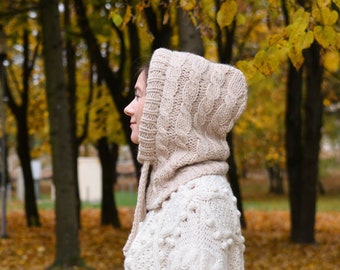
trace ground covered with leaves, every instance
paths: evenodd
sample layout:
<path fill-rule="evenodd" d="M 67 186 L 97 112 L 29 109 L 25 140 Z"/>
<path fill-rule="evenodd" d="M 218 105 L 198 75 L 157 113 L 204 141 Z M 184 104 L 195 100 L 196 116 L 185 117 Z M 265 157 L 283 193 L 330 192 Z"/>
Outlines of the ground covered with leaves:
<path fill-rule="evenodd" d="M 261 269 L 282 270 L 294 269 L 303 270 L 311 269 L 332 270 L 339 269 L 340 265 L 340 212 L 326 212 L 317 214 L 316 227 L 316 244 L 310 245 L 299 245 L 289 242 L 289 211 L 268 211 L 246 210 L 247 229 L 243 233 L 246 239 L 246 251 L 245 255 L 246 269 L 253 270 Z M 54 212 L 50 210 L 44 210 L 40 212 L 43 226 L 39 228 L 26 228 L 24 212 L 15 210 L 8 213 L 7 227 L 8 239 L 0 239 L 0 270 L 17 270 L 21 269 L 34 270 L 44 269 L 53 262 L 55 249 L 54 243 L 55 239 L 54 232 Z M 110 226 L 100 227 L 100 211 L 96 209 L 86 209 L 82 211 L 82 228 L 80 232 L 80 236 L 82 255 L 87 264 L 95 269 L 102 270 L 123 269 L 123 261 L 122 248 L 126 240 L 132 220 L 133 208 L 120 208 L 120 215 L 123 229 L 114 229 Z"/>

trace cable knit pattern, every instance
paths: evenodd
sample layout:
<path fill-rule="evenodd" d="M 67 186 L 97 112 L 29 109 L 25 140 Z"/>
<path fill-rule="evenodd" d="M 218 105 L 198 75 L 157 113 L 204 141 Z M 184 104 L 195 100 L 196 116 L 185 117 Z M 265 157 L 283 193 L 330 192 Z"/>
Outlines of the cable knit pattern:
<path fill-rule="evenodd" d="M 179 187 L 178 191 L 173 193 L 167 201 L 163 202 L 162 208 L 148 213 L 143 223 L 139 224 L 139 232 L 126 255 L 125 270 L 159 270 L 166 269 L 173 270 L 177 269 L 190 270 L 239 270 L 243 268 L 244 239 L 241 234 L 239 220 L 240 214 L 236 206 L 236 199 L 233 195 L 229 185 L 224 176 L 204 176 Z"/>
<path fill-rule="evenodd" d="M 144 221 L 147 211 L 149 220 L 157 216 L 158 211 L 164 212 L 164 202 L 168 201 L 171 196 L 177 192 L 179 187 L 206 175 L 223 176 L 226 183 L 225 176 L 228 170 L 228 165 L 226 161 L 229 155 L 229 148 L 225 137 L 246 107 L 247 89 L 245 78 L 242 73 L 232 66 L 211 62 L 202 57 L 193 54 L 168 50 L 163 48 L 155 51 L 151 59 L 148 74 L 145 102 L 139 130 L 139 140 L 138 161 L 143 164 L 142 172 L 139 184 L 137 204 L 131 233 L 124 249 L 127 261 L 133 261 L 136 252 L 129 252 L 130 247 L 134 242 L 141 241 L 136 239 L 140 222 Z M 207 268 L 190 268 L 197 262 L 204 264 L 214 261 L 217 269 L 227 269 L 222 267 L 226 262 L 216 258 L 217 241 L 212 241 L 210 230 L 203 242 L 212 247 L 207 250 L 201 250 L 206 245 L 192 246 L 184 244 L 176 247 L 172 252 L 165 255 L 179 260 L 172 260 L 161 266 L 168 267 L 167 269 L 209 269 Z M 226 198 L 205 199 L 200 207 L 208 207 L 204 210 L 204 216 L 209 217 L 209 211 L 215 209 L 233 211 L 228 204 L 222 207 L 223 200 L 228 200 L 229 195 L 225 194 Z M 191 234 L 190 230 L 199 230 L 203 228 L 197 228 L 204 220 L 199 220 L 187 223 L 187 241 L 198 240 L 199 235 Z M 227 250 L 233 250 L 233 243 L 241 242 L 234 234 L 225 241 L 220 239 L 218 246 L 224 245 Z M 239 230 L 239 225 L 231 224 L 225 218 L 220 221 L 224 231 Z M 160 269 L 157 264 L 154 268 L 148 264 L 142 264 L 140 268 L 136 265 L 127 269 Z M 164 228 L 165 221 L 161 220 L 154 220 L 158 229 Z M 146 192 L 147 174 L 151 167 L 150 181 Z M 187 248 L 191 248 L 190 256 L 180 255 Z M 233 257 L 238 258 L 239 255 L 228 254 L 228 265 Z M 168 211 L 175 211 L 176 201 L 171 199 L 173 205 Z M 178 226 L 170 218 L 168 226 Z M 155 256 L 155 250 L 144 256 Z M 147 240 L 148 245 L 153 245 L 152 241 Z M 144 237 L 144 233 L 139 232 L 140 237 Z M 191 267 L 185 268 L 187 262 Z M 182 202 L 177 202 L 183 207 Z"/>

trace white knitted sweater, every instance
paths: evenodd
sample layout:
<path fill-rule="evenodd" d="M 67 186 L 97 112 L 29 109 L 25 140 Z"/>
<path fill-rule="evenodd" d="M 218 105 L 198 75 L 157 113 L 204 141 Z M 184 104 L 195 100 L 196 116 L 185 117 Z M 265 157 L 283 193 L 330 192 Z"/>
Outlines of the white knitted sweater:
<path fill-rule="evenodd" d="M 126 255 L 125 270 L 149 270 L 175 269 L 210 270 L 243 269 L 244 238 L 242 237 L 239 220 L 240 214 L 236 206 L 236 199 L 233 195 L 228 182 L 224 176 L 204 176 L 191 181 L 184 185 L 180 186 L 177 192 L 172 193 L 171 198 L 163 203 L 160 209 L 148 212 L 144 221 L 140 223 L 138 233 Z"/>
<path fill-rule="evenodd" d="M 188 53 L 159 49 L 154 52 L 149 67 L 144 109 L 140 125 L 138 159 L 143 165 L 139 186 L 137 203 L 132 230 L 124 249 L 126 269 L 243 269 L 243 240 L 240 234 L 240 226 L 234 200 L 225 176 L 228 170 L 227 158 L 230 151 L 225 137 L 245 108 L 247 96 L 246 82 L 242 73 L 233 67 L 208 61 L 202 57 Z M 165 235 L 171 236 L 169 245 L 160 245 L 156 243 L 158 238 L 162 238 L 164 227 L 169 230 Z M 183 225 L 179 214 L 188 212 L 191 208 L 190 217 Z M 158 259 L 159 254 L 165 254 L 166 260 Z M 189 268 L 180 268 L 181 264 L 187 264 Z M 148 173 L 150 169 L 149 184 L 147 188 Z M 207 264 L 217 266 L 205 268 Z M 184 230 L 179 235 L 177 230 Z M 154 229 L 158 232 L 152 235 Z"/>

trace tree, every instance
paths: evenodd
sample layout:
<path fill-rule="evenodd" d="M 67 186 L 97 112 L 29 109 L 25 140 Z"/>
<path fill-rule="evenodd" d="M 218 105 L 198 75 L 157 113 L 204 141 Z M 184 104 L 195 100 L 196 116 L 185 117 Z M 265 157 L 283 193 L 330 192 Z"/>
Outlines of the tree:
<path fill-rule="evenodd" d="M 98 140 L 97 145 L 98 153 L 102 169 L 102 192 L 101 215 L 101 224 L 104 225 L 112 224 L 116 228 L 120 228 L 120 222 L 118 212 L 115 201 L 115 195 L 113 191 L 113 187 L 116 181 L 117 177 L 116 165 L 118 158 L 118 145 L 114 143 L 108 143 L 107 137 L 103 137 Z"/>
<path fill-rule="evenodd" d="M 111 68 L 109 58 L 102 55 L 99 42 L 89 22 L 86 12 L 85 6 L 82 0 L 76 0 L 75 4 L 78 26 L 81 30 L 82 36 L 86 43 L 89 49 L 89 56 L 91 60 L 91 68 L 95 68 L 97 76 L 100 81 L 105 81 L 107 87 L 111 93 L 111 97 L 115 107 L 118 111 L 124 132 L 127 138 L 128 131 L 129 129 L 127 121 L 124 121 L 123 109 L 128 102 L 121 92 L 124 87 L 124 81 L 123 72 L 125 52 L 124 41 L 121 32 L 118 31 L 118 36 L 121 42 L 121 57 L 118 72 L 113 72 Z M 102 194 L 102 224 L 106 224 L 110 221 L 116 228 L 120 223 L 118 217 L 118 213 L 113 196 L 114 196 L 113 189 L 114 179 L 116 175 L 115 170 L 115 166 L 112 166 L 117 159 L 118 152 L 115 146 L 111 148 L 107 137 L 107 133 L 103 132 L 102 137 L 97 138 L 96 144 L 95 144 L 98 150 L 102 169 L 102 176 L 103 188 L 106 187 Z M 106 189 L 110 186 L 109 190 Z"/>
<path fill-rule="evenodd" d="M 23 61 L 22 66 L 21 87 L 17 84 L 11 84 L 8 82 L 6 76 L 6 84 L 8 91 L 8 105 L 16 120 L 17 134 L 16 140 L 17 142 L 17 151 L 20 161 L 24 179 L 24 190 L 26 222 L 28 226 L 40 226 L 40 220 L 36 200 L 36 196 L 34 188 L 34 182 L 31 165 L 31 155 L 28 117 L 30 82 L 35 63 L 38 56 L 39 42 L 39 38 L 38 36 L 32 53 L 30 49 L 30 33 L 27 15 L 19 16 L 19 20 L 24 20 L 20 23 L 27 25 L 23 28 L 22 35 Z M 11 72 L 12 81 L 18 82 L 17 78 L 13 78 L 15 74 Z M 15 97 L 20 97 L 19 101 Z"/>
<path fill-rule="evenodd" d="M 291 219 L 292 226 L 291 233 L 291 240 L 298 243 L 315 243 L 314 233 L 316 204 L 316 190 L 318 179 L 318 169 L 323 107 L 323 97 L 321 93 L 321 86 L 323 74 L 323 68 L 320 59 L 320 46 L 315 39 L 308 47 L 303 50 L 304 64 L 300 64 L 300 68 L 295 61 L 294 67 L 290 64 L 289 78 L 287 86 L 287 102 L 286 125 L 287 135 L 286 139 L 287 149 L 287 164 L 290 193 Z M 303 69 L 305 69 L 306 75 L 305 80 L 306 90 L 306 94 L 302 95 L 303 77 Z M 305 3 L 301 3 L 302 7 L 306 10 L 310 8 L 310 4 L 307 0 Z M 314 8 L 314 13 L 319 9 L 321 13 L 323 7 L 317 4 Z M 309 13 L 304 13 L 300 8 L 300 13 L 309 17 Z M 283 7 L 286 11 L 286 4 L 283 0 Z M 301 109 L 303 109 L 305 116 L 301 116 Z M 287 22 L 289 19 L 287 12 L 286 13 Z M 305 100 L 303 103 L 303 96 L 305 96 Z M 292 70 L 297 68 L 299 71 Z"/>
<path fill-rule="evenodd" d="M 216 4 L 218 8 L 218 12 L 216 15 L 216 22 L 219 26 L 216 26 L 218 34 L 216 40 L 217 38 L 217 42 L 218 54 L 219 58 L 222 63 L 231 64 L 233 57 L 233 50 L 234 40 L 236 28 L 236 12 L 235 7 L 236 3 L 232 1 L 222 3 L 220 6 L 216 0 Z M 246 222 L 244 214 L 241 193 L 241 189 L 239 184 L 239 180 L 237 167 L 235 159 L 235 155 L 233 141 L 233 130 L 231 130 L 227 136 L 228 145 L 230 146 L 230 155 L 228 159 L 228 162 L 230 166 L 228 174 L 229 179 L 233 192 L 238 200 L 237 201 L 237 206 L 241 214 L 240 219 L 241 225 L 244 229 L 246 226 Z M 223 22 L 220 17 L 228 17 L 227 21 Z M 233 11 L 234 9 L 234 13 L 230 14 L 230 10 Z"/>
<path fill-rule="evenodd" d="M 264 74 L 270 76 L 278 67 L 283 55 L 288 56 L 290 60 L 287 83 L 286 126 L 286 140 L 287 166 L 289 185 L 289 196 L 291 211 L 291 238 L 294 243 L 315 243 L 314 235 L 316 204 L 316 188 L 318 181 L 318 168 L 323 110 L 323 95 L 321 90 L 325 66 L 332 66 L 326 61 L 332 54 L 338 68 L 339 62 L 339 31 L 336 25 L 339 14 L 339 2 L 326 0 L 318 1 L 298 1 L 294 3 L 282 1 L 282 10 L 286 21 L 285 26 L 281 29 L 276 28 L 268 39 L 267 48 L 260 50 L 252 60 L 243 66 L 246 74 L 250 75 L 253 65 Z M 278 9 L 277 2 L 272 2 L 272 9 Z"/>
<path fill-rule="evenodd" d="M 66 30 L 65 46 L 66 56 L 66 68 L 65 79 L 66 81 L 70 107 L 70 112 L 69 116 L 70 118 L 72 131 L 71 135 L 72 143 L 71 142 L 72 150 L 71 155 L 74 168 L 77 168 L 78 148 L 83 139 L 86 135 L 86 128 L 82 129 L 84 130 L 83 134 L 77 137 L 77 130 L 76 107 L 76 92 L 77 88 L 76 75 L 76 47 L 72 38 L 71 31 L 70 30 L 72 26 L 71 23 L 71 9 L 69 0 L 64 0 L 64 27 Z M 81 228 L 81 220 L 80 216 L 81 206 L 79 190 L 78 179 L 78 169 L 72 170 L 75 174 L 73 178 L 75 182 L 74 184 L 75 190 L 75 195 L 77 200 L 78 224 Z M 87 123 L 85 121 L 85 126 Z"/>
<path fill-rule="evenodd" d="M 75 183 L 76 181 L 74 178 L 76 174 L 72 156 L 73 152 L 72 124 L 69 116 L 71 107 L 70 107 L 65 80 L 65 76 L 62 58 L 62 43 L 58 5 L 58 0 L 40 0 L 40 17 L 42 29 L 43 56 L 45 65 L 46 89 L 49 112 L 50 134 L 52 150 L 53 180 L 55 185 L 56 195 L 55 207 L 56 213 L 56 255 L 54 263 L 48 269 L 67 269 L 73 266 L 83 266 L 84 264 L 80 256 L 80 251 L 78 231 L 77 203 Z"/>
<path fill-rule="evenodd" d="M 189 15 L 180 8 L 178 8 L 178 12 L 177 17 L 179 32 L 179 46 L 180 50 L 191 52 L 202 56 L 204 55 L 204 51 L 203 42 L 199 29 L 198 30 L 190 19 Z"/>

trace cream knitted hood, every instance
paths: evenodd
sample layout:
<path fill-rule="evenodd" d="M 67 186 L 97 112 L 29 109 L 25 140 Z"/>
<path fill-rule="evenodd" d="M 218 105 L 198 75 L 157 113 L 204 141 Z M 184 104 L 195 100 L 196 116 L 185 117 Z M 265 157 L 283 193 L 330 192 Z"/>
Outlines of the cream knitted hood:
<path fill-rule="evenodd" d="M 136 234 L 139 222 L 143 221 L 147 211 L 159 208 L 164 201 L 181 185 L 193 179 L 204 175 L 215 174 L 225 175 L 229 169 L 226 160 L 229 155 L 229 148 L 225 137 L 246 107 L 247 87 L 245 78 L 241 72 L 231 66 L 211 62 L 202 57 L 190 53 L 173 51 L 161 48 L 154 52 L 149 66 L 145 102 L 139 130 L 139 140 L 138 161 L 143 164 L 138 193 L 138 199 L 135 214 L 133 227 L 124 251 L 127 251 Z M 152 168 L 148 187 L 145 191 L 149 169 Z"/>

